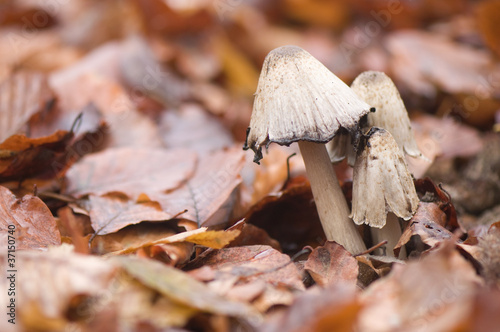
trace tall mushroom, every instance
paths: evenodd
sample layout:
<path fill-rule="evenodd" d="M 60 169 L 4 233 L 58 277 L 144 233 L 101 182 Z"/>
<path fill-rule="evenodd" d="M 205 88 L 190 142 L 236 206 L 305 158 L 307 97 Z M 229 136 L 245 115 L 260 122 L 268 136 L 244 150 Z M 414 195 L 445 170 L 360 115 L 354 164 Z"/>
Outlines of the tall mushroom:
<path fill-rule="evenodd" d="M 365 136 L 366 142 L 362 143 L 364 147 L 357 156 L 354 167 L 354 174 L 352 198 L 352 211 L 351 216 L 356 224 L 365 223 L 372 227 L 378 228 L 379 231 L 371 232 L 375 242 L 384 239 L 388 240 L 388 248 L 394 248 L 398 241 L 401 233 L 398 217 L 408 220 L 415 214 L 419 201 L 412 178 L 407 168 L 403 155 L 391 134 L 384 129 L 373 127 Z"/>
<path fill-rule="evenodd" d="M 332 139 L 341 128 L 353 132 L 358 131 L 358 120 L 372 108 L 360 99 L 349 87 L 306 51 L 296 46 L 283 46 L 270 52 L 264 62 L 256 91 L 250 125 L 247 131 L 247 140 L 244 148 L 253 150 L 255 154 L 254 161 L 258 163 L 262 156 L 262 147 L 274 142 L 284 146 L 294 142 L 298 143 L 303 158 L 320 219 L 327 239 L 341 244 L 353 254 L 365 250 L 365 246 L 355 226 L 349 218 L 349 210 L 324 144 Z"/>

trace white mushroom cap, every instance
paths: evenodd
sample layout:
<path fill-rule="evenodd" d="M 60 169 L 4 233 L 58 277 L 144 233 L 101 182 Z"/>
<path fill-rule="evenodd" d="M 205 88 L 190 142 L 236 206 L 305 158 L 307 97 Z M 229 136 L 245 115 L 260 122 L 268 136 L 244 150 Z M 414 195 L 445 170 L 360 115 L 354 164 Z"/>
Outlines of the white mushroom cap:
<path fill-rule="evenodd" d="M 422 154 L 418 148 L 414 137 L 406 108 L 396 87 L 391 79 L 384 72 L 370 71 L 365 71 L 356 77 L 351 86 L 357 95 L 366 102 L 376 108 L 376 112 L 372 113 L 368 115 L 368 125 L 383 128 L 389 131 L 396 141 L 401 150 L 413 157 L 422 157 Z"/>
<path fill-rule="evenodd" d="M 261 148 L 273 142 L 284 145 L 301 140 L 324 143 L 332 139 L 341 126 L 351 131 L 357 127 L 357 123 L 364 114 L 368 113 L 371 107 L 360 99 L 349 87 L 309 53 L 296 46 L 283 46 L 270 52 L 265 59 L 260 76 L 254 102 L 245 148 L 251 148 L 255 153 L 255 161 L 258 162 L 262 157 Z"/>
<path fill-rule="evenodd" d="M 351 217 L 356 224 L 365 223 L 373 227 L 382 228 L 386 223 L 386 216 L 388 212 L 392 212 L 397 216 L 409 221 L 416 211 L 419 201 L 412 178 L 407 167 L 402 153 L 391 134 L 383 129 L 374 127 L 367 133 L 367 141 L 363 150 L 358 154 L 354 167 Z"/>

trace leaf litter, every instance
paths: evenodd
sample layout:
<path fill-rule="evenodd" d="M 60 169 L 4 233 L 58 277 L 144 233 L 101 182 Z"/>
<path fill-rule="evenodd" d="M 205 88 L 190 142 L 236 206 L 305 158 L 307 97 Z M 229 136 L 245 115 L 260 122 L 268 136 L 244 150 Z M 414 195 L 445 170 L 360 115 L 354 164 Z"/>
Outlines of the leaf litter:
<path fill-rule="evenodd" d="M 500 202 L 498 118 L 499 100 L 498 30 L 494 22 L 499 0 L 402 3 L 276 1 L 247 3 L 198 1 L 112 1 L 101 4 L 77 0 L 69 4 L 25 1 L 2 5 L 0 23 L 0 240 L 3 249 L 16 240 L 16 326 L 2 318 L 1 331 L 353 331 L 494 331 L 498 330 L 500 240 L 498 210 Z M 417 212 L 409 221 L 400 223 L 402 234 L 396 249 L 409 253 L 405 260 L 381 255 L 372 249 L 354 257 L 337 243 L 325 241 L 301 157 L 288 158 L 296 150 L 270 145 L 260 166 L 251 165 L 251 158 L 241 150 L 249 121 L 262 60 L 271 49 L 291 43 L 305 48 L 348 84 L 363 70 L 382 70 L 394 81 L 409 112 L 418 146 L 429 161 L 408 160 L 420 202 Z M 351 204 L 352 171 L 345 162 L 335 165 L 347 202 Z M 384 246 L 372 240 L 368 226 L 358 227 L 367 245 Z M 8 250 L 0 254 L 1 269 L 7 271 Z M 7 306 L 8 296 L 1 296 L 0 303 Z M 5 290 L 9 279 L 0 282 Z"/>

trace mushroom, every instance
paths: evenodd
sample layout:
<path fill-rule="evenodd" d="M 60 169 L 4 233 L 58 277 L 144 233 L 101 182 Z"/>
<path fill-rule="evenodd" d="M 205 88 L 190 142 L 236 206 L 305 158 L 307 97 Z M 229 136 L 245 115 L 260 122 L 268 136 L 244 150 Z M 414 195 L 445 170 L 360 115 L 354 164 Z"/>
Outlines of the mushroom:
<path fill-rule="evenodd" d="M 260 76 L 254 102 L 252 114 L 244 149 L 252 149 L 255 154 L 254 161 L 258 163 L 262 156 L 262 147 L 274 142 L 285 146 L 297 141 L 305 164 L 318 212 L 327 240 L 336 241 L 352 253 L 365 251 L 365 246 L 355 226 L 349 218 L 349 209 L 333 168 L 324 143 L 330 141 L 341 128 L 353 133 L 358 132 L 358 120 L 372 108 L 360 99 L 349 87 L 306 51 L 296 46 L 283 46 L 270 52 L 265 59 Z"/>
<path fill-rule="evenodd" d="M 354 167 L 352 199 L 352 211 L 351 216 L 356 225 L 365 223 L 372 227 L 381 229 L 372 232 L 373 242 L 383 239 L 388 240 L 387 247 L 394 248 L 398 241 L 401 234 L 401 230 L 398 217 L 408 220 L 415 214 L 419 201 L 411 175 L 408 170 L 403 154 L 392 135 L 385 129 L 372 127 L 365 137 L 364 148 L 358 153 Z"/>
<path fill-rule="evenodd" d="M 417 145 L 415 140 L 406 108 L 396 87 L 393 82 L 385 73 L 376 71 L 365 71 L 356 77 L 351 85 L 351 89 L 363 100 L 376 108 L 377 112 L 371 113 L 367 116 L 367 123 L 368 127 L 376 127 L 383 128 L 391 133 L 401 150 L 412 157 L 419 157 L 424 158 Z"/>

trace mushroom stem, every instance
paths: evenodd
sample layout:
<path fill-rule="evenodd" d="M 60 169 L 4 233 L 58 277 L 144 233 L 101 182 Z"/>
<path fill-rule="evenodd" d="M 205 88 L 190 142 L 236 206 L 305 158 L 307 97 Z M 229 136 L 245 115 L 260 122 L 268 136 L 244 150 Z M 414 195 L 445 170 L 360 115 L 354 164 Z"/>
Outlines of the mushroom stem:
<path fill-rule="evenodd" d="M 344 246 L 350 253 L 355 254 L 366 250 L 364 243 L 354 224 L 349 217 L 349 209 L 336 175 L 331 163 L 325 144 L 303 141 L 299 141 L 298 143 L 305 164 L 307 175 L 311 184 L 311 188 L 320 220 L 322 224 L 327 240 L 336 242 Z"/>
<path fill-rule="evenodd" d="M 386 255 L 389 256 L 394 257 L 394 248 L 397 244 L 402 234 L 401 227 L 399 221 L 399 219 L 394 213 L 390 212 L 387 215 L 386 224 L 381 228 L 370 227 L 371 232 L 372 240 L 374 244 L 387 240 L 386 248 Z M 406 258 L 406 252 L 403 246 L 399 254 L 399 258 L 403 259 Z M 374 252 L 378 255 L 382 255 L 383 253 L 381 247 Z"/>

